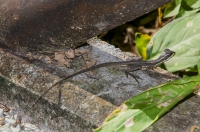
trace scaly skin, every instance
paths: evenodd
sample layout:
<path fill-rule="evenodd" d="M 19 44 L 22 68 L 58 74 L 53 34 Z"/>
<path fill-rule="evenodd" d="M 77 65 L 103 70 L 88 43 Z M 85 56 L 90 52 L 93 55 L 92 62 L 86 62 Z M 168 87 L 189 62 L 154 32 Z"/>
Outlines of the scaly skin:
<path fill-rule="evenodd" d="M 55 86 L 63 81 L 73 77 L 80 74 L 97 69 L 99 68 L 113 66 L 125 66 L 128 68 L 125 71 L 126 76 L 130 75 L 131 76 L 138 82 L 137 78 L 140 79 L 138 76 L 134 75 L 131 73 L 129 72 L 135 72 L 133 71 L 148 69 L 152 69 L 156 67 L 162 63 L 166 62 L 167 61 L 175 55 L 175 52 L 172 51 L 168 49 L 165 49 L 162 53 L 158 59 L 154 60 L 147 61 L 139 60 L 122 61 L 120 62 L 110 62 L 104 63 L 97 65 L 81 70 L 63 78 L 63 79 L 57 82 L 49 88 L 41 95 L 38 98 L 32 106 L 34 106 L 40 98 Z"/>

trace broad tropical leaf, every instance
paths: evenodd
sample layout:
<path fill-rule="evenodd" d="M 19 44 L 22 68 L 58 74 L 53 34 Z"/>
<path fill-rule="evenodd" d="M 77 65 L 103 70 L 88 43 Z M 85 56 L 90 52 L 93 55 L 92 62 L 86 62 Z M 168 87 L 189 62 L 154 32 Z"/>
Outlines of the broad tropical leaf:
<path fill-rule="evenodd" d="M 174 106 L 181 100 L 193 92 L 197 89 L 199 90 L 199 86 L 200 80 L 200 76 L 193 76 L 195 77 L 190 77 L 170 82 L 150 89 L 132 98 L 124 103 L 110 114 L 110 115 L 99 128 L 96 129 L 95 132 L 139 132 L 143 130 L 149 126 L 157 120 Z"/>

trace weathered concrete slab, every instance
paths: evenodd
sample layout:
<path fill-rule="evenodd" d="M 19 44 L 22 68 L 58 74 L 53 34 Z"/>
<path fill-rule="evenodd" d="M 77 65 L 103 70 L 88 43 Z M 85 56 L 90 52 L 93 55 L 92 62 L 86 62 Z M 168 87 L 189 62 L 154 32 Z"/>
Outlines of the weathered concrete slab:
<path fill-rule="evenodd" d="M 151 126 L 146 130 L 143 132 L 199 132 L 200 130 L 200 105 L 199 107 L 200 101 L 200 96 L 195 95 L 191 95 L 191 96 L 184 100 L 179 104 L 171 111 L 165 115 L 154 124 Z"/>
<path fill-rule="evenodd" d="M 8 48 L 13 50 L 17 50 L 22 52 L 29 51 L 42 51 L 46 52 L 53 51 L 64 48 L 75 47 L 86 41 L 88 39 L 98 35 L 103 32 L 108 31 L 111 29 L 123 24 L 149 12 L 154 10 L 163 5 L 172 1 L 170 0 L 150 0 L 152 1 L 143 0 L 99 0 L 56 0 L 0 0 L 0 39 L 3 45 Z"/>
<path fill-rule="evenodd" d="M 85 74 L 76 76 L 72 79 L 70 79 L 56 87 L 55 87 L 45 95 L 43 99 L 39 100 L 35 107 L 31 109 L 30 105 L 35 101 L 36 97 L 42 93 L 46 89 L 59 80 L 63 75 L 67 75 L 75 72 L 71 69 L 51 64 L 47 64 L 39 60 L 29 60 L 28 58 L 18 55 L 16 55 L 10 52 L 1 50 L 0 53 L 0 75 L 19 86 L 10 85 L 9 82 L 1 78 L 1 83 L 0 100 L 11 100 L 14 104 L 18 106 L 20 110 L 32 117 L 32 121 L 36 123 L 40 122 L 40 128 L 44 128 L 46 126 L 49 130 L 56 131 L 72 131 L 76 132 L 79 131 L 88 132 L 99 125 L 105 118 L 108 114 L 124 101 L 133 96 L 139 93 L 150 86 L 165 82 L 167 77 L 170 78 L 169 76 L 164 76 L 152 73 L 150 77 L 147 73 L 140 71 L 137 73 L 142 79 L 138 85 L 135 80 L 131 78 L 126 78 L 123 72 L 119 71 L 123 69 L 107 68 L 103 68 L 96 71 L 93 75 L 95 75 L 96 79 L 89 78 Z M 94 39 L 87 42 L 92 43 L 93 48 L 92 53 L 94 58 L 100 63 L 111 61 L 118 61 L 121 60 L 115 56 L 118 56 L 127 60 L 132 55 L 121 52 L 119 49 L 115 49 L 111 46 L 99 40 Z M 80 62 L 79 58 L 73 61 Z M 79 69 L 81 69 L 79 65 Z"/>

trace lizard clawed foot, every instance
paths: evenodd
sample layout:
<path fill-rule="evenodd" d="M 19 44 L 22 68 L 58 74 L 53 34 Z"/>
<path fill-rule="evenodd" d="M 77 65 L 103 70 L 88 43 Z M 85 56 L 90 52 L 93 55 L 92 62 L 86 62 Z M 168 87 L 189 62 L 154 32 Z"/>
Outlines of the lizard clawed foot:
<path fill-rule="evenodd" d="M 140 77 L 129 72 L 125 71 L 125 74 L 128 79 L 128 75 L 129 75 L 137 81 L 137 83 L 139 83 L 138 79 L 141 79 L 142 80 Z"/>

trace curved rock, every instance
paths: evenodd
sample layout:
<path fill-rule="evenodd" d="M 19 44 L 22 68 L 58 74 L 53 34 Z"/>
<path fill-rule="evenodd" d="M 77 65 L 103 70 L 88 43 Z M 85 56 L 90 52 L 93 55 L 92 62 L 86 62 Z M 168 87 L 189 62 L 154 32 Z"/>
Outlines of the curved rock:
<path fill-rule="evenodd" d="M 3 46 L 13 50 L 17 50 L 22 52 L 29 51 L 53 51 L 64 48 L 69 47 L 75 47 L 83 43 L 88 39 L 93 37 L 101 33 L 123 24 L 151 11 L 161 6 L 170 1 L 171 0 L 153 0 L 149 1 L 143 0 L 138 1 L 136 0 L 96 0 L 92 1 L 84 0 L 55 0 L 36 0 L 38 1 L 30 0 L 0 0 L 0 39 Z"/>

